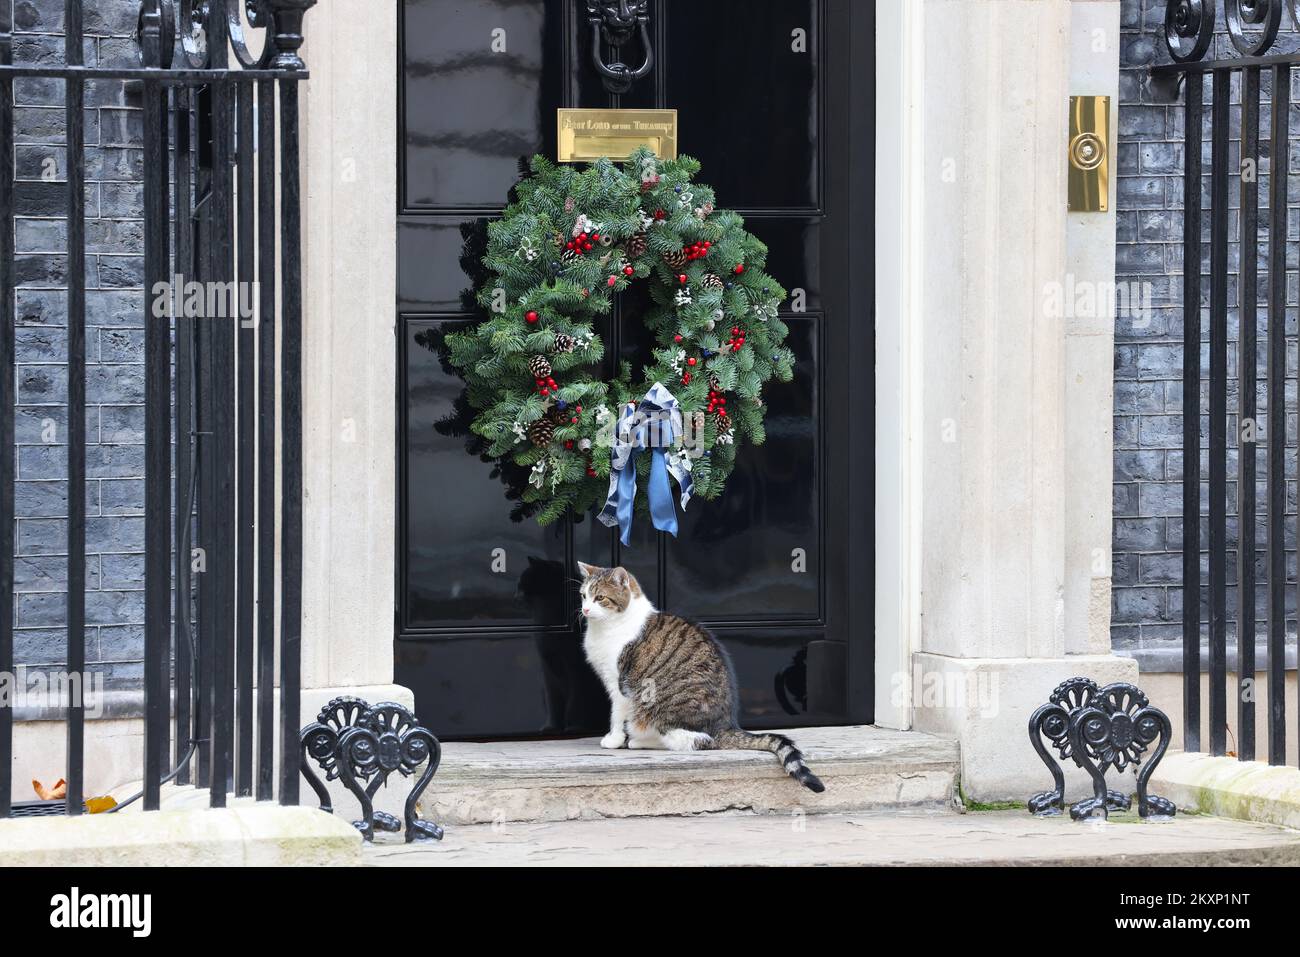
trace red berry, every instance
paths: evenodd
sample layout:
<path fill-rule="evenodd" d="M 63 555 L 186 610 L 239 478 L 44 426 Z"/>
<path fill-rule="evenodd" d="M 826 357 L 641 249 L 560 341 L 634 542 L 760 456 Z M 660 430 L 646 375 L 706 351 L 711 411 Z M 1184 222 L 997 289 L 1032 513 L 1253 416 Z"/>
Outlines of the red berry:
<path fill-rule="evenodd" d="M 697 360 L 694 356 L 687 359 L 687 364 L 690 366 L 694 366 L 697 364 Z"/>
<path fill-rule="evenodd" d="M 581 405 L 577 405 L 579 406 L 576 406 L 576 413 L 581 414 L 583 410 Z"/>
<path fill-rule="evenodd" d="M 543 387 L 540 391 L 541 395 L 546 396 L 550 394 L 549 388 Z"/>
<path fill-rule="evenodd" d="M 653 216 L 657 220 L 663 220 L 666 216 L 666 212 L 662 209 L 657 209 Z"/>
<path fill-rule="evenodd" d="M 674 336 L 674 342 L 679 343 L 683 341 L 683 337 L 679 334 Z"/>
<path fill-rule="evenodd" d="M 570 421 L 572 425 L 573 424 L 577 424 L 579 420 L 578 419 L 577 417 L 572 417 Z"/>
<path fill-rule="evenodd" d="M 631 277 L 634 273 L 634 268 L 630 265 L 625 267 L 623 271 L 625 275 Z"/>
<path fill-rule="evenodd" d="M 610 276 L 608 279 L 608 286 L 612 287 L 616 285 L 617 280 L 615 276 Z"/>
<path fill-rule="evenodd" d="M 682 377 L 683 384 L 689 384 L 691 377 L 689 373 L 685 373 Z"/>
<path fill-rule="evenodd" d="M 564 444 L 566 449 L 571 449 L 575 446 L 573 440 L 566 440 Z"/>
<path fill-rule="evenodd" d="M 688 277 L 684 274 L 680 274 L 678 278 L 680 284 L 685 285 L 688 281 Z"/>
<path fill-rule="evenodd" d="M 586 470 L 587 475 L 594 478 L 597 474 L 596 470 L 589 466 Z"/>
<path fill-rule="evenodd" d="M 599 241 L 600 237 L 598 233 L 593 233 L 590 238 L 594 241 Z"/>
<path fill-rule="evenodd" d="M 739 327 L 732 327 L 731 334 L 734 336 L 739 335 L 740 331 Z"/>
<path fill-rule="evenodd" d="M 744 264 L 737 264 L 734 269 L 735 274 L 739 275 L 744 273 L 745 269 Z"/>
<path fill-rule="evenodd" d="M 526 315 L 526 321 L 531 324 L 536 323 L 539 318 L 538 313 L 534 311 L 529 311 Z"/>

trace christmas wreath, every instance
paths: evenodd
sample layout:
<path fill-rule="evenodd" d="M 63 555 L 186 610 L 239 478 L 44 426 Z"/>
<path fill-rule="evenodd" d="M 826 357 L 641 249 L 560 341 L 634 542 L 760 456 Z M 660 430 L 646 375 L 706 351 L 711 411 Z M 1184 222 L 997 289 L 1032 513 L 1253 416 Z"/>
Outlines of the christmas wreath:
<path fill-rule="evenodd" d="M 582 170 L 536 157 L 501 219 L 488 227 L 487 278 L 476 292 L 487 318 L 447 338 L 448 359 L 467 381 L 467 400 L 476 413 L 470 429 L 484 440 L 486 457 L 504 459 L 531 470 L 522 500 L 534 504 L 537 521 L 546 525 L 570 510 L 581 513 L 603 502 L 601 521 L 622 526 L 625 541 L 633 507 L 653 514 L 656 527 L 676 532 L 671 500 L 664 515 L 668 471 L 677 481 L 683 506 L 692 493 L 710 501 L 720 495 L 743 442 L 764 442 L 762 386 L 772 378 L 791 380 L 794 358 L 784 342 L 788 329 L 777 314 L 787 292 L 764 272 L 767 248 L 746 230 L 739 214 L 715 208 L 713 190 L 692 180 L 701 167 L 690 157 L 662 161 L 643 149 L 621 166 L 603 159 Z M 650 304 L 642 319 L 656 337 L 650 363 L 636 375 L 625 361 L 611 381 L 597 377 L 605 349 L 592 324 L 610 311 L 614 297 L 638 281 L 648 282 Z M 656 413 L 663 417 L 666 438 L 647 442 L 643 421 Z"/>

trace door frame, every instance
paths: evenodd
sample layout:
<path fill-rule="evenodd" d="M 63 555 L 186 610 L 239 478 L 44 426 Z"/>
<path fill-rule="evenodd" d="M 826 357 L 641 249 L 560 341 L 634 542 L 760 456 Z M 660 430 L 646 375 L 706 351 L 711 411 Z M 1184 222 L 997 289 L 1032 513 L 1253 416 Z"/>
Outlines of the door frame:
<path fill-rule="evenodd" d="M 846 513 L 848 582 L 873 582 L 872 588 L 847 587 L 846 696 L 848 723 L 909 727 L 910 706 L 895 706 L 896 676 L 910 657 L 911 630 L 906 628 L 902 642 L 895 641 L 904 604 L 888 586 L 913 577 L 895 564 L 904 544 L 897 530 L 909 524 L 910 497 L 895 471 L 884 470 L 877 482 L 878 461 L 902 463 L 886 457 L 878 436 L 893 448 L 911 449 L 902 412 L 917 405 L 901 401 L 896 379 L 913 379 L 895 367 L 885 382 L 877 358 L 896 354 L 905 331 L 901 311 L 890 311 L 892 337 L 880 327 L 881 307 L 893 304 L 902 252 L 896 244 L 903 230 L 883 229 L 877 218 L 878 203 L 891 212 L 902 199 L 897 188 L 906 172 L 900 136 L 879 137 L 878 113 L 896 122 L 907 109 L 890 109 L 889 95 L 897 99 L 902 87 L 890 82 L 878 86 L 877 76 L 898 79 L 904 64 L 920 62 L 893 44 L 902 32 L 919 37 L 919 17 L 905 18 L 899 11 L 853 0 L 820 0 L 821 11 L 842 3 L 849 11 L 850 30 L 830 43 L 821 89 L 848 97 L 847 145 L 850 206 L 847 274 L 856 278 L 847 293 L 848 349 L 840 359 L 854 369 L 874 370 L 875 389 L 854 390 L 844 408 L 824 419 L 824 434 L 849 436 L 849 449 L 837 459 L 843 466 L 824 481 L 848 485 Z M 404 572 L 407 514 L 405 481 L 406 381 L 404 337 L 399 326 L 394 344 L 395 468 L 394 604 L 393 635 L 396 643 L 403 640 Z M 400 2 L 397 9 L 396 102 L 397 131 L 404 130 L 404 9 Z M 396 145 L 396 214 L 405 214 L 405 149 L 399 139 Z M 464 208 L 465 215 L 495 215 L 494 211 Z M 879 277 L 892 277 L 890 290 L 878 288 Z M 911 483 L 920 473 L 901 468 Z M 864 628 L 875 633 L 855 640 Z"/>
<path fill-rule="evenodd" d="M 876 79 L 874 110 L 874 341 L 876 362 L 874 428 L 874 529 L 875 724 L 900 729 L 912 727 L 911 657 L 919 645 L 921 621 L 921 503 L 922 369 L 921 338 L 907 318 L 920 313 L 924 277 L 920 247 L 924 221 L 922 182 L 926 172 L 923 133 L 924 5 L 879 4 L 875 13 Z"/>

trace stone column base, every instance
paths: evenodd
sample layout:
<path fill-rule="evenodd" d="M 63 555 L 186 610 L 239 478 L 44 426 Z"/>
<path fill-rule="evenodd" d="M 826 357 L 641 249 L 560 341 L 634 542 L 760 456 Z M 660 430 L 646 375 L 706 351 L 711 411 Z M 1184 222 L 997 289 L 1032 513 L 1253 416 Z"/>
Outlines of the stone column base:
<path fill-rule="evenodd" d="M 958 738 L 960 749 L 960 790 L 967 801 L 984 804 L 1009 801 L 1024 803 L 1032 794 L 1051 788 L 1052 778 L 1030 743 L 1027 730 L 1030 717 L 1061 681 L 1076 676 L 1090 677 L 1100 685 L 1121 681 L 1138 683 L 1138 668 L 1132 659 L 1103 655 L 1082 655 L 1057 658 L 957 658 L 929 653 L 913 654 L 913 729 Z M 1067 800 L 1074 801 L 1092 794 L 1088 775 L 1071 764 L 1066 773 Z M 1114 788 L 1135 788 L 1132 773 L 1121 776 L 1113 773 L 1107 777 Z M 1177 702 L 1152 701 L 1159 708 L 1177 707 Z"/>

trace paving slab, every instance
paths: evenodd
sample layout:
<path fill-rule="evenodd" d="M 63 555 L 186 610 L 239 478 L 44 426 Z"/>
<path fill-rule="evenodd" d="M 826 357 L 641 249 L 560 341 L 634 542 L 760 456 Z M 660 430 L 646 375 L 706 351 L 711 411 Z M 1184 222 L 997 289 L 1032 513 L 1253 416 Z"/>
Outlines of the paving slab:
<path fill-rule="evenodd" d="M 597 739 L 445 744 L 441 765 L 421 804 L 422 817 L 447 825 L 675 815 L 741 810 L 781 813 L 798 809 L 808 814 L 912 807 L 943 808 L 951 806 L 959 770 L 957 742 L 932 735 L 864 726 L 787 730 L 828 789 L 816 795 L 791 780 L 771 753 L 734 751 L 676 752 L 601 748 Z"/>
<path fill-rule="evenodd" d="M 1182 816 L 1143 822 L 1134 815 L 1113 816 L 1110 822 L 1073 822 L 1067 817 L 1035 818 L 1022 810 L 965 813 L 911 812 L 848 814 L 721 814 L 674 818 L 610 819 L 449 827 L 442 843 L 405 845 L 389 834 L 363 850 L 362 863 L 371 866 L 697 866 L 919 865 L 1070 866 L 1111 865 L 1129 866 L 1300 865 L 1300 831 L 1202 816 Z"/>

